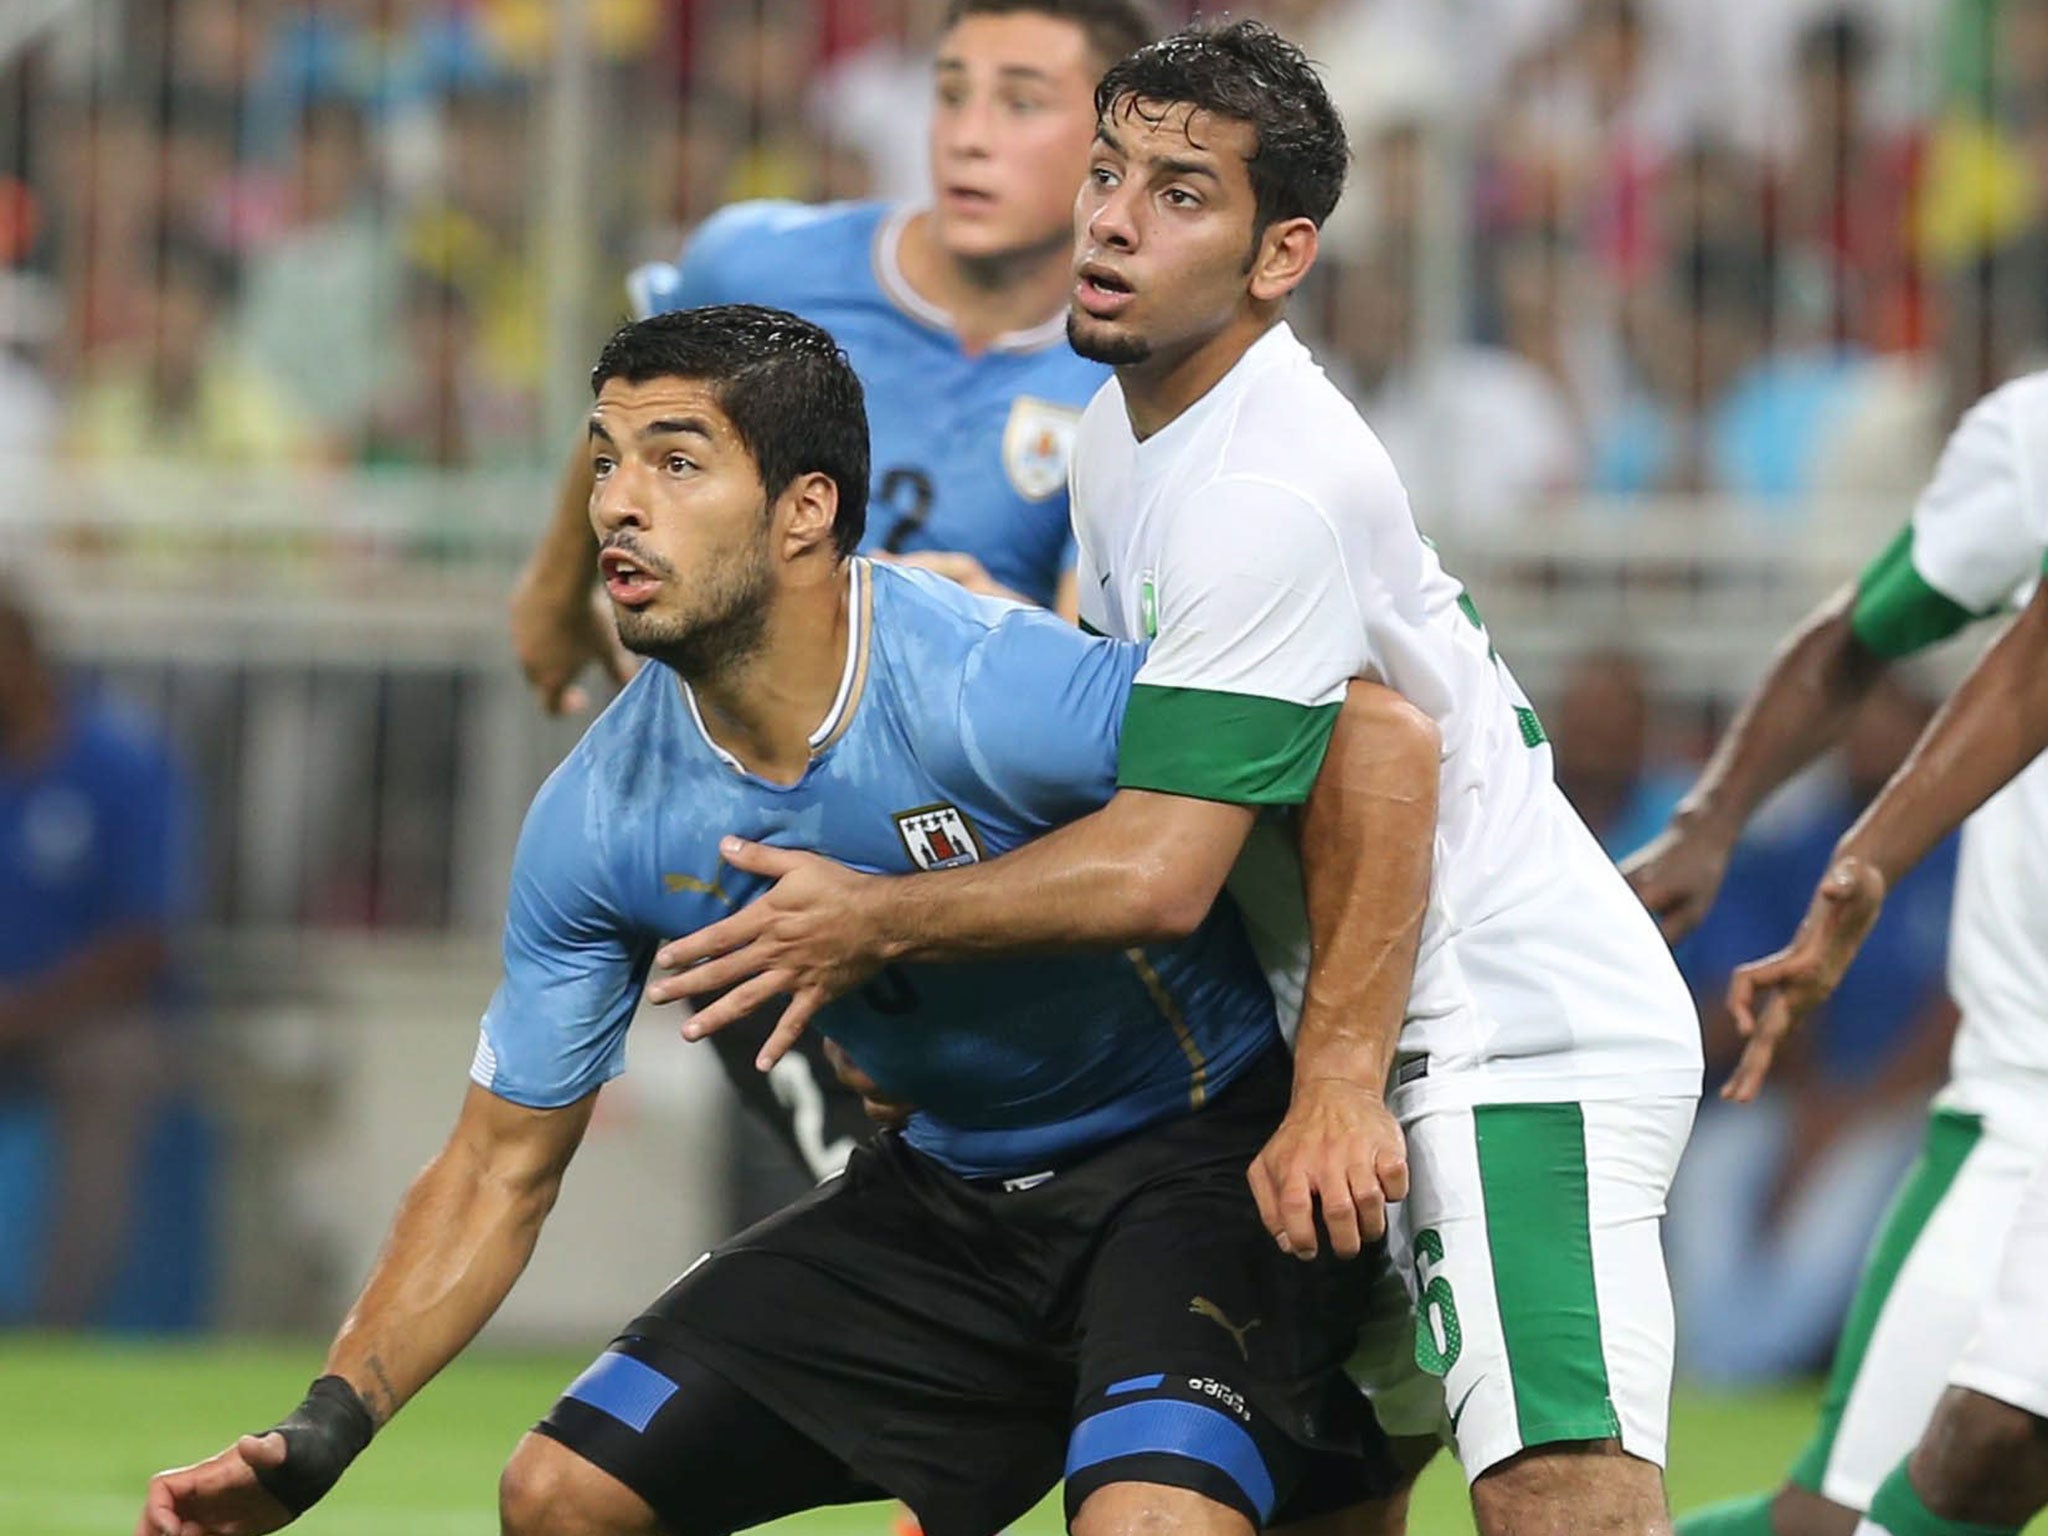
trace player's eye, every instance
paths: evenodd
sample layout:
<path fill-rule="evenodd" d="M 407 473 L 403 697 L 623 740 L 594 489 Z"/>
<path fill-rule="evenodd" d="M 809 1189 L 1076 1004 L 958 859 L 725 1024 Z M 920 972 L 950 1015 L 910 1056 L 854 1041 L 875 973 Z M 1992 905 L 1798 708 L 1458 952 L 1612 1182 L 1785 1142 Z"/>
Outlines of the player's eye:
<path fill-rule="evenodd" d="M 1171 206 L 1178 208 L 1192 208 L 1200 206 L 1200 200 L 1196 195 L 1184 188 L 1168 188 L 1163 195 L 1164 200 Z"/>
<path fill-rule="evenodd" d="M 1098 164 L 1090 168 L 1089 174 L 1090 178 L 1097 186 L 1110 187 L 1116 184 L 1116 174 L 1109 166 Z"/>
<path fill-rule="evenodd" d="M 1044 103 L 1034 98 L 1020 96 L 1007 98 L 1005 102 L 1006 108 L 1015 115 L 1030 115 L 1043 110 Z"/>
<path fill-rule="evenodd" d="M 685 456 L 679 453 L 670 453 L 664 457 L 664 469 L 671 474 L 684 474 L 695 468 L 694 464 Z"/>
<path fill-rule="evenodd" d="M 609 476 L 616 466 L 615 461 L 608 456 L 596 455 L 592 461 L 592 468 L 594 477 L 601 480 Z"/>

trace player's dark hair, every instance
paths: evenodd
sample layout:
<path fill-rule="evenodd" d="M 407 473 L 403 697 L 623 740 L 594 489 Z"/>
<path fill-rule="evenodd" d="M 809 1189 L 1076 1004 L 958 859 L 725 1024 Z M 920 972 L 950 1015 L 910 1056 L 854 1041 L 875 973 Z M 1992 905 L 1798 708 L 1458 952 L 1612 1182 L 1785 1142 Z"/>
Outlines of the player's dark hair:
<path fill-rule="evenodd" d="M 1226 24 L 1197 23 L 1147 46 L 1112 66 L 1096 89 L 1096 111 L 1105 121 L 1114 113 L 1132 113 L 1153 124 L 1181 105 L 1250 124 L 1257 144 L 1246 166 L 1256 201 L 1255 229 L 1261 232 L 1275 221 L 1305 216 L 1320 227 L 1337 204 L 1349 163 L 1349 148 L 1342 121 L 1319 76 L 1300 49 L 1265 24 L 1244 19 Z"/>
<path fill-rule="evenodd" d="M 952 0 L 944 19 L 947 30 L 972 15 L 1036 14 L 1071 22 L 1084 32 L 1090 47 L 1105 68 L 1152 42 L 1160 33 L 1153 7 L 1142 0 Z"/>
<path fill-rule="evenodd" d="M 869 443 L 863 389 L 845 354 L 825 330 L 788 312 L 752 305 L 720 305 L 661 314 L 622 326 L 605 346 L 592 373 L 593 394 L 614 377 L 636 385 L 669 376 L 707 383 L 742 443 L 753 456 L 771 501 L 801 474 L 820 473 L 833 480 L 839 492 L 833 542 L 842 559 L 856 549 L 864 532 L 869 486 Z"/>

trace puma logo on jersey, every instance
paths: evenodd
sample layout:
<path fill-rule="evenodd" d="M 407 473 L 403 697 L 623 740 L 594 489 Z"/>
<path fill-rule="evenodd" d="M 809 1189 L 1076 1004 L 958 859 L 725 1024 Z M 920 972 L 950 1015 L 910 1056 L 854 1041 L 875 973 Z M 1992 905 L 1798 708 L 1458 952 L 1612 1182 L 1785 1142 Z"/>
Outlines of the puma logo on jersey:
<path fill-rule="evenodd" d="M 1262 1319 L 1255 1318 L 1241 1327 L 1233 1324 L 1219 1306 L 1207 1297 L 1197 1296 L 1191 1300 L 1188 1310 L 1192 1314 L 1204 1317 L 1218 1324 L 1231 1336 L 1241 1355 L 1248 1362 L 1248 1350 L 1245 1337 L 1254 1329 L 1261 1326 Z"/>

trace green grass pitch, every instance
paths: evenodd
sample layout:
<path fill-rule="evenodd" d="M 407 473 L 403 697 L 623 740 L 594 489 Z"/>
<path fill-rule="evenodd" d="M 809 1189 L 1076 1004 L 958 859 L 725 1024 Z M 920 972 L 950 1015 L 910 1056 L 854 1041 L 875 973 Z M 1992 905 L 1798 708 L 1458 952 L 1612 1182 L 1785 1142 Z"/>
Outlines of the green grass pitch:
<path fill-rule="evenodd" d="M 124 1536 L 133 1530 L 147 1476 L 155 1468 L 208 1455 L 238 1432 L 267 1423 L 294 1403 L 319 1362 L 317 1343 L 176 1344 L 0 1338 L 0 1531 L 9 1536 Z M 480 1353 L 457 1362 L 377 1442 L 333 1496 L 293 1528 L 310 1536 L 494 1536 L 495 1475 L 516 1439 L 588 1358 Z M 1671 1488 L 1678 1509 L 1764 1485 L 1776 1479 L 1804 1438 L 1816 1391 L 1810 1389 L 1736 1397 L 1682 1394 L 1675 1412 Z M 1467 1536 L 1471 1529 L 1456 1471 L 1441 1457 L 1420 1488 L 1411 1526 L 1415 1536 Z M 870 1506 L 821 1512 L 784 1523 L 777 1536 L 888 1536 L 888 1511 Z M 1057 1536 L 1057 1502 L 1049 1501 L 1018 1527 L 1019 1536 Z M 2029 1536 L 2048 1533 L 2048 1521 L 2036 1521 Z"/>

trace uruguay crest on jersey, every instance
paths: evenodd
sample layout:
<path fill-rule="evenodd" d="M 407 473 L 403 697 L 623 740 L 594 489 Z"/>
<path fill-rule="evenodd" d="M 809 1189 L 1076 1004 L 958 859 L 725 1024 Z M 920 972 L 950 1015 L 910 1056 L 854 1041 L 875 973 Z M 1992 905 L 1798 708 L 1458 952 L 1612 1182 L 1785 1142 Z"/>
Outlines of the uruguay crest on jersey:
<path fill-rule="evenodd" d="M 942 803 L 922 807 L 897 814 L 894 819 L 907 851 L 918 868 L 926 871 L 958 867 L 979 862 L 980 854 L 978 843 L 966 819 L 954 805 Z"/>
<path fill-rule="evenodd" d="M 1081 413 L 1076 409 L 1028 395 L 1015 399 L 1006 424 L 1002 447 L 1004 467 L 1014 489 L 1027 500 L 1043 501 L 1065 489 L 1074 440 Z"/>

